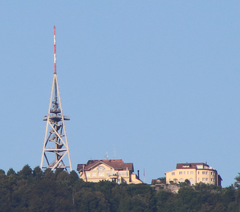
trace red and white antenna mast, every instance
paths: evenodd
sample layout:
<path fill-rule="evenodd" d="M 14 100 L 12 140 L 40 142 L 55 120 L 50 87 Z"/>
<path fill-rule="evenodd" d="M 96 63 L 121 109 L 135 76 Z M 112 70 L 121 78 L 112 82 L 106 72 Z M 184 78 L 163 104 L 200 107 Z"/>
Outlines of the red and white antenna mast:
<path fill-rule="evenodd" d="M 54 25 L 54 74 L 56 74 L 56 28 Z"/>

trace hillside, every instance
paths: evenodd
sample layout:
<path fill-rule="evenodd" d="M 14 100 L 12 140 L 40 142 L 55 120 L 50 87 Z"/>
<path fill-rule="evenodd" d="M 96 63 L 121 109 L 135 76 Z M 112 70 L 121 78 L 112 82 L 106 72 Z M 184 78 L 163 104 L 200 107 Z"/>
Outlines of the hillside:
<path fill-rule="evenodd" d="M 236 182 L 236 187 L 231 186 L 224 188 L 202 184 L 198 184 L 192 187 L 183 182 L 178 193 L 176 194 L 163 190 L 156 191 L 147 184 L 134 185 L 120 184 L 104 181 L 97 183 L 87 183 L 82 181 L 79 177 L 77 173 L 73 171 L 69 174 L 61 170 L 57 170 L 53 173 L 50 169 L 43 172 L 38 166 L 32 170 L 27 164 L 17 174 L 12 168 L 6 173 L 0 169 L 0 211 L 50 211 L 67 211 L 96 212 L 100 211 L 107 212 L 179 212 L 205 212 L 209 211 L 214 212 L 230 212 L 239 211 L 240 205 L 240 190 Z"/>

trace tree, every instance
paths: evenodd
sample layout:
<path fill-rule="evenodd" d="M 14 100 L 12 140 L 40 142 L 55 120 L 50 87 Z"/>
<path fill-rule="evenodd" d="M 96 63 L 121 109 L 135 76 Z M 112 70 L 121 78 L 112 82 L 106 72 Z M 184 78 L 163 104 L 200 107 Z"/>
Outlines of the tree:
<path fill-rule="evenodd" d="M 159 177 L 161 178 L 157 178 L 160 182 L 162 184 L 166 184 L 166 177 Z"/>
<path fill-rule="evenodd" d="M 93 191 L 89 188 L 85 187 L 78 191 L 74 194 L 75 203 L 78 210 L 78 211 L 87 212 L 110 212 L 109 205 L 103 193 L 99 191 Z"/>
<path fill-rule="evenodd" d="M 54 180 L 56 179 L 56 176 L 50 168 L 47 168 L 44 172 L 43 176 L 44 174 L 43 178 L 45 179 L 49 179 Z"/>
<path fill-rule="evenodd" d="M 29 178 L 32 174 L 32 170 L 29 165 L 25 165 L 22 169 L 22 170 L 18 172 L 19 176 L 23 178 L 24 179 L 25 179 Z"/>
<path fill-rule="evenodd" d="M 70 183 L 71 185 L 75 183 L 79 178 L 78 174 L 73 170 L 74 171 L 71 171 L 69 176 L 70 180 Z"/>
<path fill-rule="evenodd" d="M 1 169 L 0 170 L 0 175 L 5 175 L 5 171 Z"/>
<path fill-rule="evenodd" d="M 235 181 L 234 185 L 236 188 L 240 188 L 240 173 L 237 174 L 239 175 L 235 177 L 236 183 Z"/>
<path fill-rule="evenodd" d="M 38 179 L 41 179 L 43 176 L 43 172 L 39 166 L 38 166 L 34 168 L 33 172 L 33 176 Z"/>
<path fill-rule="evenodd" d="M 62 172 L 65 170 L 62 168 L 57 168 L 55 171 L 55 175 L 57 176 Z"/>
<path fill-rule="evenodd" d="M 8 177 L 12 176 L 16 176 L 16 172 L 11 168 L 10 168 L 7 173 L 7 176 L 10 176 Z"/>

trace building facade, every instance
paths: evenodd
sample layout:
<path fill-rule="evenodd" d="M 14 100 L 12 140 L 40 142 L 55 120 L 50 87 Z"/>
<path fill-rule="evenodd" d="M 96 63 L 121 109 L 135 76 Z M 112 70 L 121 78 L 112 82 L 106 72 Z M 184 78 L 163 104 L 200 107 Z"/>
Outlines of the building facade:
<path fill-rule="evenodd" d="M 124 163 L 123 160 L 119 159 L 114 159 L 112 160 L 90 160 L 85 164 L 78 164 L 77 166 L 77 170 L 80 174 L 80 178 L 84 180 L 86 182 L 98 182 L 103 180 L 107 180 L 113 182 L 120 183 L 124 183 L 131 184 L 129 183 L 137 184 L 142 183 L 142 182 L 136 174 L 133 174 L 134 170 L 133 165 L 133 163 Z"/>
<path fill-rule="evenodd" d="M 217 170 L 213 168 L 206 163 L 177 163 L 176 168 L 175 170 L 171 171 L 165 173 L 166 177 L 166 183 L 168 184 L 185 182 L 186 178 L 190 183 L 192 185 L 198 183 L 202 183 L 211 184 L 219 186 L 221 186 L 222 177 L 218 174 Z"/>

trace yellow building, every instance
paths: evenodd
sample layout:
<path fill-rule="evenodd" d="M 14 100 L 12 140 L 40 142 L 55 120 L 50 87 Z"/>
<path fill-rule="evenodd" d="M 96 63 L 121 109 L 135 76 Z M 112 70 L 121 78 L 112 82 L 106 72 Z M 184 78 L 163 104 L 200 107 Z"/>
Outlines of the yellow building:
<path fill-rule="evenodd" d="M 114 159 L 112 160 L 90 160 L 85 164 L 78 164 L 77 166 L 77 170 L 80 174 L 80 178 L 84 180 L 86 182 L 98 182 L 103 180 L 107 180 L 112 182 L 123 183 L 128 183 L 126 184 L 132 183 L 137 184 L 142 182 L 136 174 L 133 174 L 134 170 L 133 165 L 133 163 L 125 163 L 120 159 Z"/>
<path fill-rule="evenodd" d="M 176 168 L 175 170 L 171 171 L 165 173 L 166 177 L 166 183 L 169 184 L 172 182 L 174 183 L 178 183 L 183 182 L 187 179 L 189 180 L 191 185 L 193 184 L 200 183 L 212 184 L 214 185 L 221 186 L 222 177 L 221 179 L 221 177 L 216 170 L 205 163 L 177 163 Z"/>

